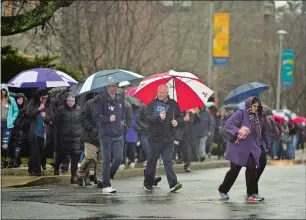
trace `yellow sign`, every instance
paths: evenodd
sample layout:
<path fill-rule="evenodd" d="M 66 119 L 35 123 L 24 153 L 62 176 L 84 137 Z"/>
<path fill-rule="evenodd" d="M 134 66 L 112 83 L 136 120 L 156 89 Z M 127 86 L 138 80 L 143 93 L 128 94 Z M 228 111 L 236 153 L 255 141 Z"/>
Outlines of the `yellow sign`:
<path fill-rule="evenodd" d="M 213 51 L 213 57 L 229 57 L 229 31 L 230 17 L 229 13 L 215 13 L 214 16 L 214 21 L 213 28 L 214 32 Z"/>

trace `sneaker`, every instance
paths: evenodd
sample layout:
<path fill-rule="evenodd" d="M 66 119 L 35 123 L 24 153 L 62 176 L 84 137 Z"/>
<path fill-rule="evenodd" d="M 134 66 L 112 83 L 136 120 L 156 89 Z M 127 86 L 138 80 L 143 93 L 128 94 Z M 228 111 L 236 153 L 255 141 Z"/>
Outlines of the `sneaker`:
<path fill-rule="evenodd" d="M 153 186 L 156 187 L 158 184 L 162 179 L 162 177 L 155 177 Z"/>
<path fill-rule="evenodd" d="M 262 201 L 264 200 L 264 197 L 262 197 L 257 194 L 254 194 L 250 196 L 249 195 L 248 200 L 249 202 Z"/>
<path fill-rule="evenodd" d="M 103 188 L 103 186 L 102 182 L 99 182 L 98 180 L 97 184 L 97 188 Z"/>
<path fill-rule="evenodd" d="M 79 177 L 78 176 L 77 183 L 79 186 L 83 186 L 84 184 L 84 179 Z"/>
<path fill-rule="evenodd" d="M 130 168 L 135 168 L 135 164 L 136 166 L 135 162 L 131 162 L 130 164 Z"/>
<path fill-rule="evenodd" d="M 228 194 L 227 193 L 223 193 L 219 191 L 219 193 L 222 201 L 223 200 L 228 200 L 229 198 Z"/>
<path fill-rule="evenodd" d="M 147 161 L 144 161 L 143 163 L 143 167 L 146 167 L 147 165 Z"/>
<path fill-rule="evenodd" d="M 121 171 L 125 169 L 125 165 L 123 164 L 122 163 L 119 167 L 119 171 L 120 169 Z"/>
<path fill-rule="evenodd" d="M 85 186 L 92 186 L 92 184 L 89 179 L 85 179 L 84 183 L 85 181 Z"/>
<path fill-rule="evenodd" d="M 170 189 L 170 192 L 175 192 L 180 189 L 182 188 L 182 184 L 181 183 L 177 183 L 175 186 Z"/>
<path fill-rule="evenodd" d="M 201 163 L 202 162 L 204 162 L 206 158 L 204 157 L 206 156 L 200 158 Z"/>
<path fill-rule="evenodd" d="M 103 193 L 116 193 L 117 191 L 117 190 L 111 187 L 105 187 L 107 188 L 103 188 Z"/>
<path fill-rule="evenodd" d="M 185 172 L 191 172 L 191 170 L 190 166 L 186 166 L 185 164 L 184 168 Z"/>
<path fill-rule="evenodd" d="M 153 191 L 153 187 L 146 184 L 143 184 L 143 186 L 144 190 L 148 192 L 152 192 Z"/>

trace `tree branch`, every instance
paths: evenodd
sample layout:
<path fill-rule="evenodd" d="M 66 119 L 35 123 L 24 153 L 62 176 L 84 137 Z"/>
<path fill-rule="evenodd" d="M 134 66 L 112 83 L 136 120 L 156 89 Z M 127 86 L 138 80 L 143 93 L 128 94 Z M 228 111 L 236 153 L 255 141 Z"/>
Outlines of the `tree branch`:
<path fill-rule="evenodd" d="M 31 29 L 44 24 L 51 19 L 55 11 L 62 7 L 69 7 L 75 0 L 41 0 L 39 5 L 36 8 L 29 12 L 26 12 L 22 14 L 14 16 L 1 16 L 1 36 L 8 36 L 17 34 L 25 32 Z"/>

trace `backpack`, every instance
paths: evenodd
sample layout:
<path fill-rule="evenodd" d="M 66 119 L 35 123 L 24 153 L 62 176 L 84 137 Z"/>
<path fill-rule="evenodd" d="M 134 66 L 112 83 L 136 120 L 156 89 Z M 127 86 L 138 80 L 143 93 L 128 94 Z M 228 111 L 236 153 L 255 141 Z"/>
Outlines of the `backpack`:
<path fill-rule="evenodd" d="M 237 142 L 237 135 L 233 135 L 225 130 L 224 126 L 220 129 L 219 133 L 220 135 L 223 139 L 223 140 L 233 142 L 231 143 L 235 143 L 236 140 Z M 242 112 L 242 119 L 241 119 L 239 127 L 241 127 L 241 124 L 244 118 L 244 114 L 242 110 L 241 109 L 237 110 Z"/>

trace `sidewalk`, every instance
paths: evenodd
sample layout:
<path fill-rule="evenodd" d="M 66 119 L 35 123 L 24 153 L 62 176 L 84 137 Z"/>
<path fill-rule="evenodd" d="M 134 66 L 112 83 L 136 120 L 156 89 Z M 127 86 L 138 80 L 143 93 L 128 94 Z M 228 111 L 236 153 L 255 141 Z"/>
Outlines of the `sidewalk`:
<path fill-rule="evenodd" d="M 62 175 L 56 176 L 53 175 L 53 169 L 49 166 L 46 171 L 43 171 L 43 176 L 40 177 L 28 176 L 27 167 L 22 167 L 20 168 L 15 168 L 5 169 L 1 170 L 2 177 L 1 180 L 1 187 L 25 187 L 42 185 L 49 184 L 58 184 L 69 183 L 70 179 L 70 172 L 66 175 Z M 215 156 L 211 156 L 213 157 L 202 162 L 193 163 L 191 167 L 193 171 L 194 170 L 228 167 L 230 162 L 223 160 L 218 160 Z M 306 164 L 306 155 L 301 152 L 297 152 L 295 160 L 268 160 L 268 165 L 281 166 L 288 166 L 298 164 Z M 127 168 L 124 170 L 119 170 L 115 177 L 116 179 L 125 178 L 129 178 L 143 175 L 144 167 L 137 167 L 133 169 L 131 168 Z M 182 164 L 175 164 L 174 167 L 176 172 L 179 173 L 185 172 Z M 164 169 L 163 165 L 157 165 L 157 174 L 164 174 Z"/>

